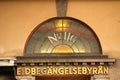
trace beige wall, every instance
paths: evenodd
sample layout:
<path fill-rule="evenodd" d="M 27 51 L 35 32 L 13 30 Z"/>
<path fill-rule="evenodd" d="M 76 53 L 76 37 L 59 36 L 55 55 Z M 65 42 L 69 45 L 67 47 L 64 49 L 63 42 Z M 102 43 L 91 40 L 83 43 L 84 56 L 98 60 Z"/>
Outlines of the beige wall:
<path fill-rule="evenodd" d="M 17 1 L 0 1 L 0 56 L 16 56 L 23 55 L 23 49 L 28 36 L 33 29 L 40 23 L 45 20 L 52 17 L 56 17 L 56 12 L 55 1 L 53 0 L 48 0 L 42 1 L 44 0 L 38 1 L 24 1 L 21 0 Z M 104 54 L 106 54 L 113 58 L 120 58 L 120 51 L 119 47 L 120 43 L 120 36 L 119 38 L 120 32 L 120 1 L 102 0 L 97 1 L 97 0 L 74 0 L 70 0 L 68 7 L 67 17 L 68 16 L 73 17 L 81 20 L 90 25 L 92 29 L 96 32 L 99 38 L 100 39 Z"/>
<path fill-rule="evenodd" d="M 120 1 L 110 0 L 98 0 L 98 1 L 93 0 L 89 0 L 87 1 L 70 1 L 68 11 L 68 16 L 71 16 L 79 19 L 85 22 L 89 25 L 90 25 L 92 29 L 96 32 L 100 40 L 104 54 L 108 54 L 110 57 L 119 58 L 120 58 L 120 36 L 119 38 L 120 32 Z"/>

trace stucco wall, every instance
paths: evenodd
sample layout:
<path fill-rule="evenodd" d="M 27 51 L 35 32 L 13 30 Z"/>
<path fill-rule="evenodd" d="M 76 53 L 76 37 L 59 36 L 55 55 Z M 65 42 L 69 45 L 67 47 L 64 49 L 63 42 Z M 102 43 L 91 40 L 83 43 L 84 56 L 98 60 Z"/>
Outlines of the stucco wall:
<path fill-rule="evenodd" d="M 55 1 L 53 0 L 35 0 L 31 1 L 33 0 L 28 1 L 21 0 L 17 1 L 0 1 L 0 56 L 16 56 L 23 55 L 23 52 L 24 46 L 28 36 L 33 29 L 40 23 L 45 20 L 52 17 L 56 17 L 56 12 Z M 119 38 L 120 32 L 120 1 L 114 0 L 90 0 L 70 0 L 68 5 L 68 9 L 67 16 L 73 17 L 83 21 L 89 25 L 95 31 L 99 38 L 101 43 L 104 54 L 106 54 L 113 58 L 120 58 L 120 51 L 119 47 L 120 43 L 120 36 Z"/>
<path fill-rule="evenodd" d="M 111 65 L 109 69 L 110 75 L 110 80 L 119 80 L 120 78 L 120 59 L 117 59 L 115 64 L 112 66 Z"/>

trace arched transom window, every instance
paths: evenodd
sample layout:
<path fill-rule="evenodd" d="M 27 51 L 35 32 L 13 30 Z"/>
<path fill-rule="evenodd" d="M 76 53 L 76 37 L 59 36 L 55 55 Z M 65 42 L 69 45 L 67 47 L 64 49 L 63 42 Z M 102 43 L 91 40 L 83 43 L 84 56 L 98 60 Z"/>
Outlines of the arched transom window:
<path fill-rule="evenodd" d="M 24 53 L 27 54 L 32 54 L 49 53 L 102 53 L 101 46 L 99 41 L 98 38 L 93 30 L 87 25 L 83 22 L 79 20 L 73 18 L 67 17 L 59 18 L 55 17 L 57 18 L 52 18 L 45 21 L 37 26 L 30 35 L 26 43 Z"/>

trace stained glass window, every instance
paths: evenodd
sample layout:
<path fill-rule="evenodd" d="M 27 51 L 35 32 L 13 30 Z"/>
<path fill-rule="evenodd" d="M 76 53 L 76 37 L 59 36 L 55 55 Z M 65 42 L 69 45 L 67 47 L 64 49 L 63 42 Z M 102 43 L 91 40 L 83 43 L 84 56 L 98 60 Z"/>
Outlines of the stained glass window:
<path fill-rule="evenodd" d="M 98 39 L 98 38 L 95 33 L 88 25 L 81 21 L 73 18 L 68 17 L 64 17 L 62 18 L 53 18 L 49 19 L 44 22 L 40 24 L 34 29 L 29 38 L 26 44 L 25 49 L 25 53 L 28 54 L 33 54 L 38 53 L 36 54 L 45 53 L 100 53 L 102 52 L 100 43 Z"/>

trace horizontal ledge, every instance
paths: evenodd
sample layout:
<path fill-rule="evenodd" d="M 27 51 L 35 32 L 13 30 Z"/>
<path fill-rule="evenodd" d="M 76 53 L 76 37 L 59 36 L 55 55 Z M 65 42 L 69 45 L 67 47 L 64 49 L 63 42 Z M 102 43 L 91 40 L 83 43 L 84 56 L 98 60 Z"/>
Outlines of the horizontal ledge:
<path fill-rule="evenodd" d="M 16 60 L 16 58 L 14 57 L 0 57 L 0 60 Z"/>
<path fill-rule="evenodd" d="M 33 60 L 35 59 L 25 60 L 18 60 L 14 62 L 16 63 L 40 63 L 41 62 L 45 63 L 50 62 L 92 62 L 90 63 L 95 62 L 113 62 L 114 64 L 115 60 L 116 59 L 109 58 L 107 59 L 68 59 L 70 60 L 66 59 L 68 60 L 64 59 L 37 59 Z"/>
<path fill-rule="evenodd" d="M 37 53 L 28 55 L 22 56 L 15 57 L 18 59 L 31 59 L 36 58 L 34 59 L 41 58 L 89 58 L 87 57 L 91 58 L 89 57 L 96 58 L 108 58 L 108 56 L 107 55 L 103 55 L 99 53 L 74 53 L 76 54 L 70 53 L 65 53 L 67 54 L 59 53 L 55 54 L 55 53 L 50 54 L 48 53 L 42 54 L 44 53 L 40 54 L 35 54 Z"/>

